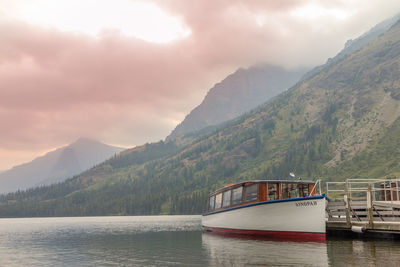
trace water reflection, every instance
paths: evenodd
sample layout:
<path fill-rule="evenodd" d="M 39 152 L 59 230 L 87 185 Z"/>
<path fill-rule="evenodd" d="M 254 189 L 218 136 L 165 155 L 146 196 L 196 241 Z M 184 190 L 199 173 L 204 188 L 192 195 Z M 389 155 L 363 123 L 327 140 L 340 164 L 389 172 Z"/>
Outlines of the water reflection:
<path fill-rule="evenodd" d="M 400 244 L 399 242 L 384 240 L 358 240 L 350 239 L 346 240 L 340 239 L 331 239 L 327 241 L 328 249 L 328 253 L 330 265 L 335 266 L 400 266 Z"/>
<path fill-rule="evenodd" d="M 262 266 L 328 266 L 328 262 L 327 243 L 304 242 L 282 241 L 278 242 L 261 238 L 253 238 L 234 236 L 222 236 L 211 233 L 203 233 L 202 238 L 203 247 L 208 251 L 210 264 L 212 266 L 249 266 L 253 265 Z"/>
<path fill-rule="evenodd" d="M 138 216 L 136 217 L 109 217 L 0 219 L 0 266 L 255 266 L 399 266 L 400 258 L 400 242 L 329 239 L 323 243 L 284 241 L 286 240 L 270 240 L 263 238 L 252 238 L 241 236 L 228 237 L 201 232 L 200 216 Z"/>

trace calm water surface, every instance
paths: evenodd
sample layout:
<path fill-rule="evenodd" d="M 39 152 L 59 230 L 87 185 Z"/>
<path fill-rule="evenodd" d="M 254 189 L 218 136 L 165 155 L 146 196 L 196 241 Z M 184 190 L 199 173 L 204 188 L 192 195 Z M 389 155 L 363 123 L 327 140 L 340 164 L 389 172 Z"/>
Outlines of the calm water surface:
<path fill-rule="evenodd" d="M 136 216 L 134 217 L 97 217 L 0 219 L 0 266 L 189 266 L 400 266 L 400 242 L 383 241 L 329 240 L 325 243 L 277 241 L 261 239 L 256 240 L 233 237 L 223 237 L 201 232 L 200 216 Z"/>

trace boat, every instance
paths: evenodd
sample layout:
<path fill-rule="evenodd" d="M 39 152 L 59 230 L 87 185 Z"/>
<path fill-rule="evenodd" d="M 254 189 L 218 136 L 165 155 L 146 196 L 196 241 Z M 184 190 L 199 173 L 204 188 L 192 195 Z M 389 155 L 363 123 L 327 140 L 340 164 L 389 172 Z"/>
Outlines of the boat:
<path fill-rule="evenodd" d="M 257 235 L 267 236 L 272 238 L 325 240 L 326 235 L 325 226 L 325 216 L 326 198 L 324 194 L 321 194 L 320 185 L 320 181 L 292 180 L 254 180 L 234 184 L 230 184 L 210 194 L 207 199 L 207 207 L 202 216 L 202 225 L 205 230 L 221 234 L 234 234 Z M 317 193 L 317 184 L 319 184 L 319 193 Z"/>

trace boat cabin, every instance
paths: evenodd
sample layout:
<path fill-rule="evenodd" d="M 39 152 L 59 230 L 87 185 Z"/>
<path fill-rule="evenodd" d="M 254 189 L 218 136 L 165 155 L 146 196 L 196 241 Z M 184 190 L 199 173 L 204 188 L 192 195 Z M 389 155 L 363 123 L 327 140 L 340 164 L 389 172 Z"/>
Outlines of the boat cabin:
<path fill-rule="evenodd" d="M 249 204 L 258 202 L 280 200 L 285 199 L 315 196 L 317 191 L 316 192 L 315 182 L 311 181 L 303 181 L 301 180 L 297 181 L 275 180 L 261 180 L 257 181 L 249 181 L 231 185 L 228 185 L 212 193 L 208 196 L 206 213 L 211 213 L 215 211 L 227 209 L 245 204 Z"/>

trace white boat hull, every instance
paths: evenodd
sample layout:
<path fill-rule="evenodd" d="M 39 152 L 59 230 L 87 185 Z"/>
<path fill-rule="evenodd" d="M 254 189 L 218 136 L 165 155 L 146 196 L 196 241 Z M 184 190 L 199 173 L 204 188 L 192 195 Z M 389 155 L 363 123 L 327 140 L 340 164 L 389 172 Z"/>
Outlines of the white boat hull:
<path fill-rule="evenodd" d="M 210 231 L 251 234 L 256 234 L 291 237 L 292 236 L 298 236 L 311 237 L 315 236 L 325 238 L 325 209 L 326 201 L 324 196 L 308 197 L 303 198 L 268 201 L 245 205 L 211 213 L 202 216 L 202 223 L 203 227 Z"/>

